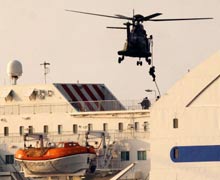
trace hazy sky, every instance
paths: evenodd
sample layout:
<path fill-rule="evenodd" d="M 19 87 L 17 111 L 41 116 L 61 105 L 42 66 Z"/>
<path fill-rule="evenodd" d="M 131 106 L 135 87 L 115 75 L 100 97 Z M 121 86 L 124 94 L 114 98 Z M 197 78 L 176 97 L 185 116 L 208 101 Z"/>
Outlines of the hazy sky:
<path fill-rule="evenodd" d="M 146 16 L 156 12 L 164 13 L 160 18 L 214 17 L 214 20 L 206 21 L 166 22 L 148 22 L 144 24 L 148 34 L 153 34 L 154 38 L 154 63 L 156 67 L 156 72 L 158 84 L 163 95 L 178 79 L 179 79 L 190 69 L 194 67 L 200 62 L 204 60 L 220 49 L 220 0 L 107 0 L 8 0 L 0 0 L 0 85 L 9 84 L 8 77 L 6 73 L 6 66 L 9 61 L 17 59 L 23 63 L 23 74 L 17 83 L 24 84 L 44 83 L 43 68 L 39 65 L 44 61 L 51 62 L 50 71 L 47 79 L 48 83 L 59 83 L 63 82 L 72 83 L 104 83 L 113 93 L 117 97 L 122 100 L 140 99 L 147 95 L 144 89 L 156 89 L 151 77 L 148 74 L 149 67 L 145 61 L 142 67 L 136 65 L 137 59 L 131 58 L 127 58 L 120 64 L 117 63 L 118 58 L 117 51 L 122 49 L 126 38 L 126 32 L 123 30 L 112 30 L 104 28 L 107 26 L 121 26 L 124 20 L 111 19 L 72 13 L 63 10 L 66 9 L 71 9 L 112 15 L 117 14 L 122 14 L 131 17 L 133 9 L 138 13 Z"/>

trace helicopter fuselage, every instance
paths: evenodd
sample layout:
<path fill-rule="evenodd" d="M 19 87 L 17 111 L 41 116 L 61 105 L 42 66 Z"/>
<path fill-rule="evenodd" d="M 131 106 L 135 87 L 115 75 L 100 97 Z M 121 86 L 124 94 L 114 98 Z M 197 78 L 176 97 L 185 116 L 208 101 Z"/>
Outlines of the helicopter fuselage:
<path fill-rule="evenodd" d="M 133 25 L 131 30 L 130 31 L 130 26 L 128 23 L 127 28 L 127 40 L 125 44 L 124 49 L 120 51 L 118 51 L 118 55 L 120 55 L 123 57 L 120 57 L 118 62 L 120 63 L 124 58 L 124 56 L 133 57 L 138 57 L 139 59 L 144 58 L 145 58 L 147 61 L 150 56 L 151 58 L 152 52 L 151 54 L 150 49 L 151 39 L 147 37 L 146 31 L 145 30 L 142 24 L 138 23 L 134 25 Z M 139 62 L 141 64 L 139 65 L 143 64 Z"/>

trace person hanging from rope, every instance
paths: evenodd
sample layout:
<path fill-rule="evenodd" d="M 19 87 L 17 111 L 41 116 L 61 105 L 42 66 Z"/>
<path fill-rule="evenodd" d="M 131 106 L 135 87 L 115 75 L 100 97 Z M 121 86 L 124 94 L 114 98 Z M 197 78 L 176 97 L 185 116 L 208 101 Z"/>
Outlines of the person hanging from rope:
<path fill-rule="evenodd" d="M 149 73 L 152 77 L 154 82 L 156 77 L 155 72 L 155 66 L 151 66 L 153 67 L 150 67 L 149 72 Z"/>

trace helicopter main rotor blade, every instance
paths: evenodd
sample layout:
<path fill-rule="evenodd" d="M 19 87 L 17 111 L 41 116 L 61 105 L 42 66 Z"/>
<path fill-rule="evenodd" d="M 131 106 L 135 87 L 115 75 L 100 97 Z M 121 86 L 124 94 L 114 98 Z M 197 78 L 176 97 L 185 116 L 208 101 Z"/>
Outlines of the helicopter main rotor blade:
<path fill-rule="evenodd" d="M 122 19 L 136 21 L 179 21 L 196 20 L 203 20 L 214 19 L 210 17 L 204 18 L 178 18 L 172 19 L 174 18 L 170 19 L 152 19 L 155 17 L 162 15 L 162 13 L 155 13 L 148 16 L 143 17 L 142 15 L 135 15 L 132 17 L 128 17 L 123 15 L 117 14 L 115 16 L 100 14 L 86 12 L 73 10 L 67 10 L 66 8 L 66 11 L 77 13 L 85 14 L 89 15 L 105 17 L 109 18 Z"/>
<path fill-rule="evenodd" d="M 132 20 L 133 18 L 132 17 L 128 17 L 123 15 L 117 14 L 114 15 L 116 16 L 123 19 Z"/>
<path fill-rule="evenodd" d="M 180 21 L 195 20 L 205 20 L 214 19 L 210 17 L 206 17 L 208 18 L 183 18 L 169 19 L 150 19 L 147 21 Z"/>
<path fill-rule="evenodd" d="M 66 11 L 77 13 L 85 14 L 90 15 L 98 16 L 110 18 L 121 19 L 127 19 L 127 18 L 120 16 L 122 17 L 118 16 L 114 16 L 99 14 L 86 12 L 71 10 L 67 10 L 66 8 Z"/>
<path fill-rule="evenodd" d="M 159 16 L 163 14 L 161 13 L 155 13 L 148 16 L 145 16 L 143 19 L 143 21 L 148 21 L 153 18 Z"/>
<path fill-rule="evenodd" d="M 106 27 L 106 28 L 113 29 L 127 29 L 124 27 L 108 27 L 110 26 Z"/>

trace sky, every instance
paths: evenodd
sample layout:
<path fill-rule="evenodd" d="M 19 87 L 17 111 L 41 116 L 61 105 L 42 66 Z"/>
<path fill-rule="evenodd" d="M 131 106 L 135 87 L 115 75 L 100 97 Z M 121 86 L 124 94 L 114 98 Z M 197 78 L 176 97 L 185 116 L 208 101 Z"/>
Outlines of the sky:
<path fill-rule="evenodd" d="M 143 59 L 143 66 L 136 66 L 137 58 L 127 58 L 119 65 L 117 51 L 123 48 L 126 37 L 126 30 L 115 30 L 107 29 L 106 26 L 120 26 L 125 22 L 124 20 L 112 19 L 73 13 L 65 11 L 65 9 L 84 11 L 109 15 L 120 14 L 127 16 L 132 16 L 133 8 L 136 14 L 141 14 L 145 16 L 158 12 L 163 14 L 160 18 L 179 18 L 202 17 L 213 17 L 213 20 L 196 21 L 166 22 L 145 22 L 144 27 L 148 34 L 154 37 L 153 59 L 156 70 L 156 78 L 160 91 L 162 95 L 179 79 L 191 69 L 210 56 L 220 50 L 220 0 L 214 0 L 116 0 L 4 0 L 0 0 L 0 85 L 8 85 L 10 82 L 6 72 L 7 63 L 12 60 L 19 60 L 23 66 L 23 74 L 18 81 L 18 84 L 27 84 L 44 83 L 43 67 L 39 65 L 45 61 L 50 63 L 50 71 L 47 77 L 47 83 L 104 83 L 113 93 L 119 100 L 137 100 L 147 96 L 153 97 L 154 93 L 145 92 L 146 89 L 156 90 L 155 85 L 148 73 L 149 67 Z"/>

